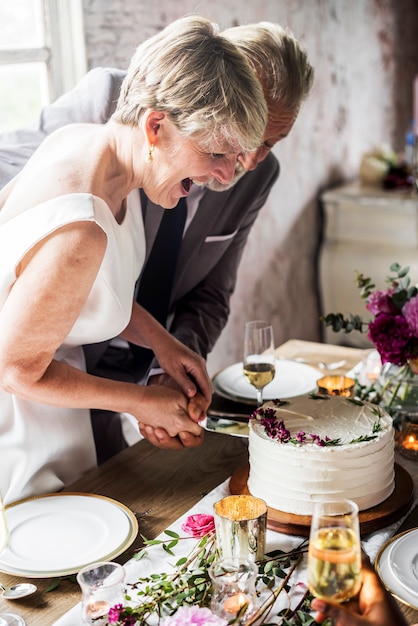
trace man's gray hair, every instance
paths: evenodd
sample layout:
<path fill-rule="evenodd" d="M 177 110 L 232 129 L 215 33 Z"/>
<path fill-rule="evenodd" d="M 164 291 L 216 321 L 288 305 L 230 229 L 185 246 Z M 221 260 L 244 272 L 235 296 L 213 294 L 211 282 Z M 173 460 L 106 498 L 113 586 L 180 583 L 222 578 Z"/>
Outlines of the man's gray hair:
<path fill-rule="evenodd" d="M 233 43 L 221 35 L 217 25 L 200 16 L 190 16 L 175 21 L 158 33 L 140 44 L 133 55 L 126 78 L 123 82 L 119 99 L 113 118 L 120 123 L 133 125 L 138 123 L 146 108 L 165 112 L 183 136 L 196 138 L 200 145 L 208 148 L 212 145 L 226 143 L 237 152 L 257 149 L 262 140 L 267 119 L 267 109 L 262 90 L 253 70 L 243 54 L 239 52 Z"/>
<path fill-rule="evenodd" d="M 291 31 L 271 22 L 261 22 L 233 27 L 223 31 L 222 35 L 234 43 L 245 56 L 253 68 L 263 88 L 268 107 L 280 107 L 281 111 L 292 114 L 297 113 L 303 100 L 307 98 L 313 83 L 314 70 L 309 62 L 307 54 Z"/>

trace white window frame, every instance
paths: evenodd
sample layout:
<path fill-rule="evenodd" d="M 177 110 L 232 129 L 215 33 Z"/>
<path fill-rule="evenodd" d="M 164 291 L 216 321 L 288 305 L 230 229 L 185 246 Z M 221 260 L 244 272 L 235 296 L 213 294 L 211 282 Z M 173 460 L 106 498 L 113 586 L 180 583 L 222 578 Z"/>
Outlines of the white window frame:
<path fill-rule="evenodd" d="M 87 71 L 86 52 L 85 48 L 83 19 L 82 0 L 41 0 L 41 18 L 43 22 L 45 44 L 43 47 L 35 48 L 0 50 L 0 65 L 19 63 L 38 62 L 45 63 L 48 80 L 48 93 L 46 97 L 47 101 L 51 102 L 74 86 Z"/>

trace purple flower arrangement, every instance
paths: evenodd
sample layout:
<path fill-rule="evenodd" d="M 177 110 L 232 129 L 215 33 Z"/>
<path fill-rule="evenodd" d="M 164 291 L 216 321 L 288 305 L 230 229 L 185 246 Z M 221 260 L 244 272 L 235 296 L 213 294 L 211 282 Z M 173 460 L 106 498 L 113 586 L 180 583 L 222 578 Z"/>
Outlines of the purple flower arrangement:
<path fill-rule="evenodd" d="M 409 267 L 402 268 L 398 263 L 393 263 L 390 267 L 390 274 L 385 278 L 388 287 L 385 291 L 377 289 L 370 278 L 357 273 L 357 285 L 361 291 L 361 297 L 366 301 L 366 308 L 375 318 L 366 322 L 358 315 L 329 314 L 322 318 L 326 326 L 331 326 L 335 332 L 343 331 L 348 333 L 354 330 L 362 332 L 367 331 L 368 339 L 372 342 L 379 353 L 383 364 L 391 363 L 398 366 L 410 365 L 412 370 L 411 362 L 418 358 L 418 291 L 417 286 L 411 284 L 409 276 Z"/>

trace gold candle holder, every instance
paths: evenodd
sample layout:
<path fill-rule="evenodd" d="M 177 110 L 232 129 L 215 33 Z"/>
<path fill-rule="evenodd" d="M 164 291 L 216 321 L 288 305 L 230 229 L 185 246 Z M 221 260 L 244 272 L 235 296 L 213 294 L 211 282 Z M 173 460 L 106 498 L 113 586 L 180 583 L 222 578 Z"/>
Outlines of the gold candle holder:
<path fill-rule="evenodd" d="M 352 397 L 354 393 L 355 380 L 349 377 L 341 375 L 328 375 L 321 378 L 317 381 L 318 392 L 325 395 L 341 396 L 346 397 Z"/>
<path fill-rule="evenodd" d="M 220 558 L 233 558 L 237 557 L 255 561 L 263 559 L 265 552 L 265 538 L 267 518 L 267 506 L 263 500 L 249 495 L 235 495 L 226 497 L 214 504 L 217 551 Z"/>
<path fill-rule="evenodd" d="M 399 433 L 397 437 L 397 448 L 404 457 L 416 460 L 418 459 L 418 423 L 413 423 L 411 422 L 406 425 Z"/>

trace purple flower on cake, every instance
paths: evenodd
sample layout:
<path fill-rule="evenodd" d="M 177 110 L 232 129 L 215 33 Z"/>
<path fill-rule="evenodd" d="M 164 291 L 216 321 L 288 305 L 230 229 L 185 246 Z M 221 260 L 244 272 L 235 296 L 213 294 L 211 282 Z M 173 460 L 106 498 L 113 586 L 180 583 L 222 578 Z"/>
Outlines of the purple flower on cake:
<path fill-rule="evenodd" d="M 365 321 L 358 315 L 351 314 L 346 317 L 340 313 L 327 315 L 322 319 L 327 326 L 331 326 L 335 332 L 344 331 L 348 333 L 354 330 L 362 332 L 368 329 L 368 337 L 375 346 L 380 355 L 382 363 L 392 363 L 399 366 L 406 365 L 418 357 L 418 286 L 412 285 L 408 275 L 409 267 L 402 268 L 398 263 L 393 263 L 390 267 L 391 274 L 385 278 L 390 287 L 385 291 L 376 289 L 371 279 L 361 274 L 357 274 L 357 284 L 361 292 L 361 296 L 366 302 L 366 309 L 374 316 L 373 320 Z"/>
<path fill-rule="evenodd" d="M 308 437 L 304 431 L 299 431 L 292 437 L 291 432 L 287 429 L 283 420 L 278 420 L 274 409 L 267 407 L 260 407 L 251 414 L 250 419 L 255 419 L 262 425 L 267 436 L 272 439 L 284 444 L 290 443 L 294 445 L 308 443 L 313 443 L 321 447 L 340 445 L 340 439 L 331 439 L 326 436 L 324 440 L 318 435 L 310 433 Z M 287 401 L 273 400 L 273 404 L 280 407 L 286 405 Z"/>

